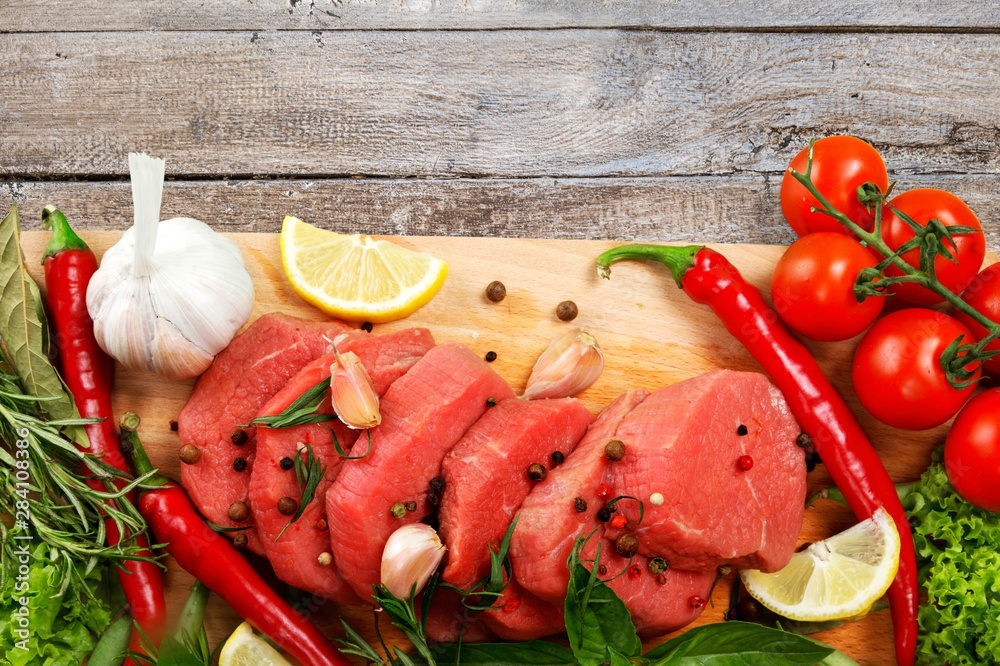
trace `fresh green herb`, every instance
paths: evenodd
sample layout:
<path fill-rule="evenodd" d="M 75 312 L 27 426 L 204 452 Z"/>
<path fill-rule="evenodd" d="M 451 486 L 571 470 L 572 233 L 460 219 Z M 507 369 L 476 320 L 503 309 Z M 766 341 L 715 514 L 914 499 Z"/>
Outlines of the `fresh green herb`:
<path fill-rule="evenodd" d="M 835 652 L 833 648 L 801 636 L 751 623 L 739 622 L 726 622 L 705 625 L 691 629 L 679 636 L 652 649 L 643 656 L 643 663 L 649 666 L 780 666 L 811 665 L 819 663 Z"/>
<path fill-rule="evenodd" d="M 421 611 L 418 615 L 416 608 L 416 592 L 415 585 L 408 599 L 399 599 L 381 585 L 374 586 L 373 598 L 376 603 L 389 618 L 392 625 L 403 632 L 406 637 L 413 645 L 422 660 L 416 661 L 397 647 L 389 648 L 385 643 L 378 629 L 378 612 L 375 616 L 375 626 L 377 637 L 385 655 L 384 657 L 368 644 L 343 620 L 341 620 L 347 637 L 338 641 L 342 645 L 341 652 L 362 657 L 370 662 L 379 666 L 409 666 L 419 664 L 429 666 L 436 666 L 437 662 L 435 654 L 436 650 L 431 648 L 426 635 L 426 619 L 433 594 L 438 582 L 438 574 L 431 578 L 425 591 Z"/>
<path fill-rule="evenodd" d="M 339 457 L 345 460 L 359 460 L 368 456 L 372 450 L 372 436 L 370 428 L 365 430 L 368 442 L 367 447 L 364 453 L 357 455 L 350 455 L 341 446 L 335 432 L 331 429 L 331 435 L 335 450 Z"/>
<path fill-rule="evenodd" d="M 441 587 L 446 587 L 455 591 L 463 597 L 463 604 L 468 610 L 477 611 L 488 611 L 498 609 L 495 603 L 502 595 L 513 575 L 512 568 L 509 558 L 509 552 L 512 538 L 519 518 L 515 516 L 500 543 L 495 548 L 492 543 L 488 545 L 488 549 L 491 563 L 490 573 L 477 583 L 469 590 L 464 590 L 442 582 Z"/>
<path fill-rule="evenodd" d="M 577 538 L 567 564 L 570 570 L 570 577 L 565 600 L 565 621 L 571 649 L 581 666 L 601 666 L 613 658 L 612 651 L 623 657 L 633 657 L 639 655 L 642 647 L 630 615 L 623 602 L 607 584 L 599 578 L 598 573 L 602 545 L 597 546 L 596 554 L 589 571 L 580 559 L 582 551 L 592 534 Z"/>
<path fill-rule="evenodd" d="M 298 451 L 294 460 L 294 468 L 297 481 L 301 494 L 297 509 L 289 522 L 279 533 L 275 539 L 276 543 L 281 538 L 287 529 L 301 517 L 309 503 L 313 501 L 317 489 L 326 474 L 327 468 L 321 464 L 315 455 L 311 445 L 307 445 L 302 449 Z"/>
<path fill-rule="evenodd" d="M 49 338 L 44 310 L 37 285 L 28 273 L 20 243 L 20 222 L 16 203 L 0 224 L 0 340 L 27 393 L 40 398 L 40 409 L 52 419 L 61 420 L 77 416 L 74 405 L 57 372 L 48 360 Z"/>
<path fill-rule="evenodd" d="M 258 417 L 249 422 L 248 426 L 262 426 L 275 429 L 319 423 L 336 419 L 335 415 L 319 412 L 320 408 L 326 400 L 326 395 L 330 387 L 330 378 L 327 377 L 308 390 L 291 403 L 287 408 L 277 415 Z"/>
<path fill-rule="evenodd" d="M 976 508 L 957 495 L 949 481 L 942 460 L 942 451 L 934 452 L 931 465 L 903 501 L 910 518 L 918 560 L 920 580 L 927 597 L 919 611 L 918 662 L 932 666 L 942 665 L 959 666 L 1000 662 L 1000 616 L 997 612 L 1000 586 L 1000 515 Z"/>
<path fill-rule="evenodd" d="M 88 660 L 89 664 L 101 664 L 109 666 L 120 666 L 124 661 L 127 655 L 132 632 L 133 621 L 131 616 L 127 613 L 122 613 L 118 618 L 111 622 L 99 639 Z"/>
<path fill-rule="evenodd" d="M 100 566 L 86 567 L 75 564 L 57 549 L 41 542 L 20 541 L 18 546 L 10 550 L 4 549 L 3 570 L 18 571 L 15 575 L 8 576 L 0 586 L 0 662 L 12 666 L 47 664 L 55 666 L 70 666 L 82 663 L 95 647 L 98 634 L 106 629 L 111 619 L 109 603 L 100 592 L 104 585 L 102 577 L 108 567 Z"/>

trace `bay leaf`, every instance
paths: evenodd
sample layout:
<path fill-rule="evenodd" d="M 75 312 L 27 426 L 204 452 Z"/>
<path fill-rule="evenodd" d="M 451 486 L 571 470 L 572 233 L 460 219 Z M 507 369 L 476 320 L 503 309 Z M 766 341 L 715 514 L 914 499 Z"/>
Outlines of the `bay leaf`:
<path fill-rule="evenodd" d="M 13 204 L 9 212 L 0 223 L 0 339 L 8 357 L 14 365 L 27 393 L 46 400 L 39 401 L 41 409 L 53 419 L 71 419 L 77 411 L 56 370 L 48 359 L 48 329 L 37 285 L 28 273 L 20 241 L 20 222 L 17 205 Z"/>

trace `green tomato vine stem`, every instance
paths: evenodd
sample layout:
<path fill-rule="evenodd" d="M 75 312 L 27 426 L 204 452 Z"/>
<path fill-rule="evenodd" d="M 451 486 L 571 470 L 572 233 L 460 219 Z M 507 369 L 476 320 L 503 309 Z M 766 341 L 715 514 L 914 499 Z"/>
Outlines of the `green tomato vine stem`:
<path fill-rule="evenodd" d="M 966 353 L 960 356 L 956 353 L 949 359 L 943 356 L 942 363 L 952 383 L 956 385 L 953 375 L 969 374 L 964 368 L 972 362 L 982 363 L 989 355 L 984 356 L 987 345 L 1000 338 L 1000 324 L 994 322 L 962 299 L 939 281 L 933 271 L 933 261 L 930 262 L 928 271 L 913 267 L 901 257 L 899 251 L 893 251 L 881 237 L 881 213 L 888 193 L 880 193 L 875 203 L 875 223 L 873 232 L 867 231 L 833 206 L 811 180 L 812 148 L 811 142 L 806 172 L 802 173 L 789 168 L 788 173 L 808 191 L 822 207 L 812 209 L 830 216 L 853 233 L 870 248 L 885 258 L 880 264 L 883 268 L 892 265 L 904 274 L 900 277 L 887 278 L 882 274 L 883 284 L 907 282 L 917 284 L 937 294 L 958 311 L 965 313 L 987 330 L 988 334 L 976 343 L 958 346 L 953 351 Z"/>

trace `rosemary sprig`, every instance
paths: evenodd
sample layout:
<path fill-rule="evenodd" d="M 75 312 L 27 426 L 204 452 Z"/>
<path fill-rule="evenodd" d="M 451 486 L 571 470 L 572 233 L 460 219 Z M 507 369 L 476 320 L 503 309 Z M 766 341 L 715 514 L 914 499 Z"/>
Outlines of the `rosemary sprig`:
<path fill-rule="evenodd" d="M 894 252 L 881 237 L 882 213 L 892 188 L 882 194 L 870 183 L 858 188 L 859 201 L 874 207 L 874 229 L 868 232 L 831 204 L 811 180 L 814 141 L 810 141 L 805 174 L 789 169 L 790 175 L 806 188 L 822 208 L 812 207 L 813 211 L 828 215 L 836 220 L 884 258 L 875 268 L 863 271 L 859 276 L 855 292 L 859 299 L 871 296 L 884 296 L 889 285 L 907 282 L 915 283 L 935 293 L 956 309 L 968 315 L 987 330 L 988 334 L 977 342 L 962 344 L 962 338 L 955 339 L 942 353 L 940 361 L 950 383 L 957 388 L 964 388 L 976 382 L 975 375 L 982 363 L 999 352 L 985 350 L 991 342 L 1000 338 L 1000 326 L 971 306 L 942 284 L 936 277 L 934 266 L 935 258 L 940 255 L 951 261 L 956 259 L 947 246 L 955 247 L 953 236 L 972 232 L 970 227 L 948 227 L 937 220 L 931 220 L 925 225 L 920 225 L 902 211 L 892 209 L 893 214 L 897 216 L 913 230 L 915 237 Z M 900 256 L 913 249 L 920 249 L 920 268 L 914 268 Z M 891 266 L 902 272 L 902 276 L 887 276 L 884 271 Z"/>
<path fill-rule="evenodd" d="M 271 428 L 285 428 L 295 426 L 313 424 L 333 420 L 337 417 L 331 414 L 323 413 L 318 411 L 324 401 L 326 393 L 330 387 L 330 378 L 328 377 L 319 382 L 296 399 L 287 408 L 277 415 L 258 417 L 249 422 L 248 426 L 261 426 Z"/>
<path fill-rule="evenodd" d="M 327 471 L 327 467 L 321 464 L 315 455 L 311 445 L 306 445 L 296 453 L 294 461 L 294 468 L 297 482 L 301 495 L 296 511 L 290 520 L 275 538 L 275 543 L 279 540 L 291 525 L 300 519 L 309 503 L 313 501 L 316 492 Z"/>
<path fill-rule="evenodd" d="M 66 433 L 67 429 L 95 422 L 87 419 L 49 420 L 35 397 L 24 393 L 20 378 L 3 359 L 0 363 L 0 513 L 11 517 L 12 523 L 0 521 L 0 586 L 15 570 L 16 554 L 23 545 L 37 539 L 45 542 L 54 549 L 54 564 L 61 570 L 61 589 L 52 592 L 61 595 L 74 580 L 78 582 L 101 561 L 149 559 L 140 555 L 134 536 L 146 529 L 146 523 L 127 495 L 147 481 L 148 477 L 132 479 L 98 459 L 77 449 Z M 106 520 L 112 521 L 124 538 L 115 546 L 106 545 Z M 80 585 L 80 589 L 89 589 L 89 585 Z"/>

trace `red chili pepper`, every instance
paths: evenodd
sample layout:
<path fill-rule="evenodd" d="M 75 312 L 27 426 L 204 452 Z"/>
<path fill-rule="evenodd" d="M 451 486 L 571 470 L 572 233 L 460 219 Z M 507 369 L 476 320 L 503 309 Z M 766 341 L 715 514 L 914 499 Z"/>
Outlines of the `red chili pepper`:
<path fill-rule="evenodd" d="M 154 476 L 149 483 L 157 488 L 141 490 L 138 506 L 158 542 L 166 544 L 165 549 L 181 566 L 225 601 L 242 617 L 304 666 L 347 666 L 351 664 L 315 626 L 293 608 L 267 584 L 229 540 L 209 527 L 197 511 L 186 492 L 174 482 L 161 476 Z M 140 442 L 136 430 L 139 420 L 135 414 L 125 413 L 120 422 L 124 448 L 129 449 L 133 464 L 140 475 L 153 471 L 153 467 Z"/>
<path fill-rule="evenodd" d="M 867 520 L 880 505 L 892 516 L 900 536 L 901 546 L 898 573 L 888 593 L 894 626 L 894 639 L 897 663 L 908 666 L 914 663 L 917 634 L 918 584 L 915 552 L 908 520 L 889 474 L 847 405 L 826 378 L 808 350 L 789 333 L 755 287 L 747 283 L 735 267 L 716 251 L 699 246 L 673 247 L 647 245 L 627 245 L 608 250 L 598 258 L 599 273 L 604 277 L 610 276 L 610 264 L 623 259 L 655 260 L 669 267 L 677 284 L 696 302 L 709 305 L 733 336 L 741 342 L 768 373 L 784 396 L 800 426 L 811 438 L 833 480 L 858 518 Z"/>
<path fill-rule="evenodd" d="M 43 256 L 48 305 L 53 324 L 65 382 L 82 417 L 103 419 L 100 423 L 84 426 L 91 445 L 87 452 L 124 473 L 132 473 L 121 451 L 113 419 L 112 402 L 113 362 L 98 345 L 86 303 L 87 288 L 98 265 L 95 255 L 71 228 L 63 214 L 53 206 L 43 208 L 42 221 L 54 232 Z M 161 569 L 155 562 L 126 561 L 118 573 L 133 619 L 154 646 L 159 646 L 167 619 Z M 114 520 L 106 520 L 107 544 L 112 547 L 122 540 Z M 146 535 L 136 535 L 136 542 L 142 550 L 140 554 L 151 556 Z M 142 653 L 140 632 L 134 630 L 130 650 Z M 90 481 L 93 488 L 104 490 L 102 481 Z"/>

